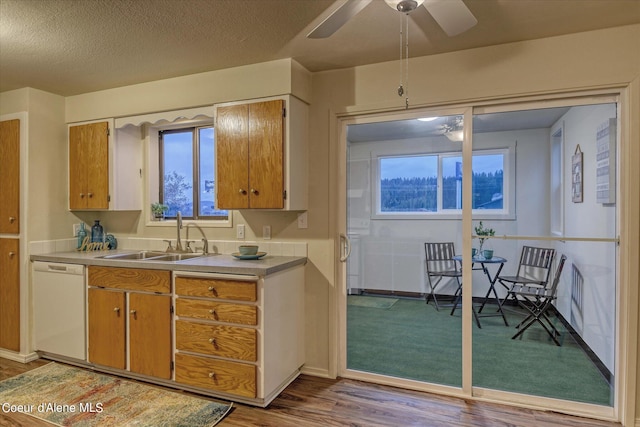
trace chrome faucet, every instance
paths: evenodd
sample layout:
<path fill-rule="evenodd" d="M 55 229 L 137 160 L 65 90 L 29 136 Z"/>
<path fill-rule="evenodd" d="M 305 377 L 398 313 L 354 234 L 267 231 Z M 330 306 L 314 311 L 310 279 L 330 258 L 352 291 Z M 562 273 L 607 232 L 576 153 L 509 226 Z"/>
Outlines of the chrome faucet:
<path fill-rule="evenodd" d="M 198 224 L 190 222 L 186 224 L 186 235 L 187 247 L 189 247 L 189 227 L 193 227 L 197 228 L 200 232 L 202 236 L 203 246 L 203 253 L 204 255 L 208 254 L 208 240 L 204 232 L 200 226 Z"/>
<path fill-rule="evenodd" d="M 177 231 L 177 241 L 176 243 L 175 252 L 182 252 L 184 251 L 182 247 L 181 240 L 181 230 L 183 226 L 182 221 L 182 216 L 180 211 L 177 211 L 176 219 Z"/>

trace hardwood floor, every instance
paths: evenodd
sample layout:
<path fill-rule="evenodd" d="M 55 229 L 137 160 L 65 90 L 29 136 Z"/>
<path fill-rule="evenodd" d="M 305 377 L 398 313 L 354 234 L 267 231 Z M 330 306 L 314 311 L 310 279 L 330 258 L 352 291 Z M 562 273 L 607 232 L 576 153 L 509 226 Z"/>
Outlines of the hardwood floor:
<path fill-rule="evenodd" d="M 343 379 L 332 380 L 302 375 L 295 381 L 266 409 L 234 403 L 234 410 L 217 426 L 228 427 L 266 426 L 289 427 L 326 426 L 367 426 L 479 427 L 499 426 L 510 427 L 613 427 L 621 424 L 574 417 L 555 413 L 529 410 L 494 404 L 483 403 Z M 25 415 L 7 414 L 0 410 L 0 427 L 50 427 L 53 425 Z M 42 360 L 24 364 L 0 358 L 0 381 L 48 363 Z"/>

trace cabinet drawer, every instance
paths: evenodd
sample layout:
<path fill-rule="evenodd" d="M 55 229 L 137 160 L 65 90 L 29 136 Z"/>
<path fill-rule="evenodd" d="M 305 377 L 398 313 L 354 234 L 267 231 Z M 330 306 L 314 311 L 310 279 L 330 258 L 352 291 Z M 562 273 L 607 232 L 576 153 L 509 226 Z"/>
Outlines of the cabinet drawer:
<path fill-rule="evenodd" d="M 128 268 L 89 266 L 88 271 L 88 285 L 92 286 L 150 292 L 166 293 L 170 293 L 171 271 Z"/>
<path fill-rule="evenodd" d="M 197 387 L 205 388 L 251 398 L 256 398 L 256 366 L 230 361 L 219 360 L 182 354 L 179 353 L 175 355 L 175 378 L 176 382 L 186 384 Z"/>
<path fill-rule="evenodd" d="M 206 300 L 179 298 L 176 301 L 176 314 L 180 316 L 224 322 L 251 325 L 257 325 L 257 307 L 251 305 L 237 304 Z"/>
<path fill-rule="evenodd" d="M 212 325 L 179 320 L 175 322 L 176 328 L 176 347 L 180 350 L 195 352 L 209 355 L 213 355 L 248 361 L 257 361 L 256 329 L 219 325 Z"/>
<path fill-rule="evenodd" d="M 212 298 L 229 299 L 243 301 L 256 301 L 257 297 L 256 282 L 247 282 L 219 279 L 184 277 L 176 277 L 175 281 L 176 291 L 178 295 L 207 297 Z"/>

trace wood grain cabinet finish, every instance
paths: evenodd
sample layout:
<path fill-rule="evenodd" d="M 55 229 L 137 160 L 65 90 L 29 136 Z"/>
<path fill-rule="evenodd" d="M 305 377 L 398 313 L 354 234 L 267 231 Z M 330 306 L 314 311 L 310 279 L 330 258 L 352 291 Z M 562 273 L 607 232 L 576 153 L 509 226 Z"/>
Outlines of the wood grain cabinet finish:
<path fill-rule="evenodd" d="M 223 209 L 251 209 L 306 210 L 308 197 L 307 133 L 308 105 L 291 95 L 257 102 L 236 102 L 216 105 L 215 143 L 216 147 L 216 205 Z"/>
<path fill-rule="evenodd" d="M 176 323 L 176 349 L 181 350 L 253 362 L 257 361 L 257 349 L 256 330 L 251 328 L 230 326 L 226 325 L 213 325 L 187 321 L 178 320 Z"/>
<path fill-rule="evenodd" d="M 256 397 L 256 364 L 258 360 L 258 329 L 257 282 L 230 280 L 208 277 L 185 277 L 177 275 L 175 279 L 176 307 L 175 335 L 176 339 L 176 381 L 195 386 L 251 398 Z"/>
<path fill-rule="evenodd" d="M 218 206 L 223 209 L 261 209 L 265 208 L 280 209 L 284 207 L 284 119 L 285 109 L 283 100 L 269 101 L 220 107 L 217 111 L 215 131 L 216 131 L 216 174 Z"/>
<path fill-rule="evenodd" d="M 20 351 L 20 270 L 19 239 L 9 238 L 0 238 L 0 348 L 8 349 L 16 352 Z"/>
<path fill-rule="evenodd" d="M 89 266 L 88 272 L 89 298 L 88 310 L 89 328 L 89 362 L 123 370 L 127 369 L 127 353 L 129 361 L 129 371 L 139 374 L 164 379 L 171 379 L 171 360 L 172 354 L 171 335 L 172 313 L 171 315 L 170 271 L 94 266 Z"/>
<path fill-rule="evenodd" d="M 1 121 L 0 124 L 0 234 L 18 234 L 20 230 L 20 119 Z"/>
<path fill-rule="evenodd" d="M 231 361 L 208 358 L 178 353 L 175 355 L 176 365 L 175 378 L 177 382 L 193 386 L 250 398 L 255 398 L 257 393 L 256 374 L 256 366 Z"/>
<path fill-rule="evenodd" d="M 0 238 L 0 348 L 20 352 L 20 329 L 20 242 L 19 238 L 20 227 L 20 119 L 0 121 L 0 234 L 14 235 L 14 237 Z"/>
<path fill-rule="evenodd" d="M 179 277 L 175 279 L 176 294 L 183 296 L 192 296 L 230 300 L 244 301 L 253 302 L 257 300 L 257 290 L 255 282 L 245 282 L 230 280 L 192 277 Z"/>
<path fill-rule="evenodd" d="M 228 323 L 233 323 L 247 325 L 257 325 L 257 307 L 253 305 L 241 304 L 186 298 L 181 297 L 176 300 L 176 315 L 183 317 L 187 317 L 195 319 L 216 321 Z"/>
<path fill-rule="evenodd" d="M 108 122 L 98 122 L 69 127 L 69 209 L 78 210 L 109 209 L 109 131 Z"/>
<path fill-rule="evenodd" d="M 122 291 L 91 288 L 88 291 L 88 354 L 90 363 L 126 370 L 126 294 Z"/>

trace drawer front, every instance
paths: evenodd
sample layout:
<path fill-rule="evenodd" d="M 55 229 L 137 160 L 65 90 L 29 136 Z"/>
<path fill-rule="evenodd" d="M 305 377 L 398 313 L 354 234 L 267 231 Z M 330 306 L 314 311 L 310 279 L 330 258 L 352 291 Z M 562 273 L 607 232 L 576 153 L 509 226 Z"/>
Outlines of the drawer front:
<path fill-rule="evenodd" d="M 255 329 L 231 326 L 217 325 L 213 325 L 177 320 L 176 323 L 176 347 L 181 350 L 236 359 L 253 362 L 257 360 L 257 333 Z"/>
<path fill-rule="evenodd" d="M 176 313 L 178 316 L 217 321 L 221 322 L 251 325 L 257 325 L 257 306 L 237 304 L 205 300 L 201 300 L 182 298 L 176 299 Z"/>
<path fill-rule="evenodd" d="M 256 398 L 256 366 L 230 361 L 219 360 L 196 356 L 186 355 L 179 353 L 175 355 L 175 378 L 176 382 L 198 387 L 224 392 L 251 398 Z"/>
<path fill-rule="evenodd" d="M 88 266 L 88 285 L 91 286 L 150 292 L 170 293 L 171 275 L 171 271 L 128 268 L 93 266 Z"/>
<path fill-rule="evenodd" d="M 191 277 L 176 277 L 175 281 L 176 291 L 177 295 L 191 296 L 195 296 L 253 302 L 257 300 L 256 282 L 248 282 L 228 280 Z"/>

